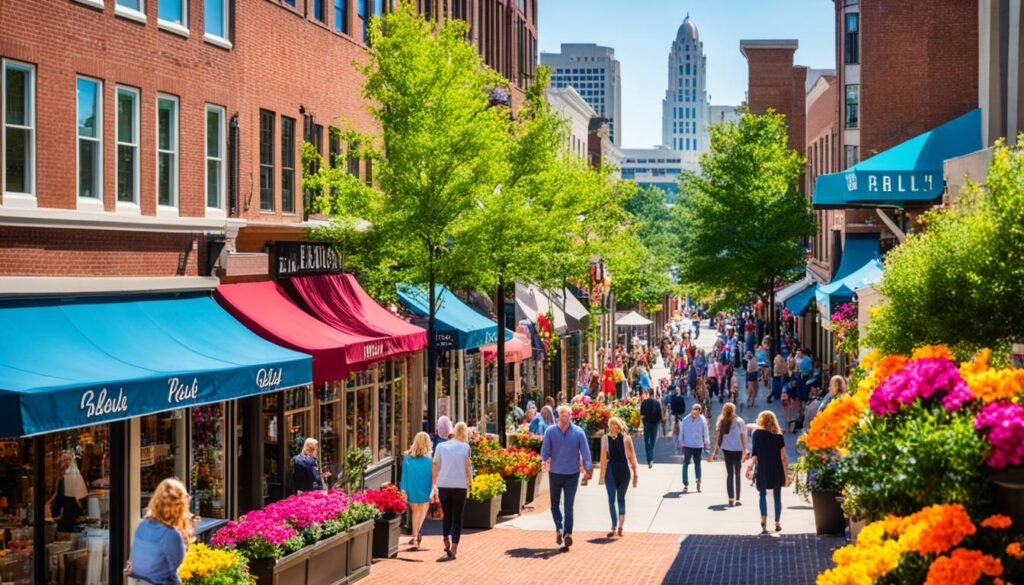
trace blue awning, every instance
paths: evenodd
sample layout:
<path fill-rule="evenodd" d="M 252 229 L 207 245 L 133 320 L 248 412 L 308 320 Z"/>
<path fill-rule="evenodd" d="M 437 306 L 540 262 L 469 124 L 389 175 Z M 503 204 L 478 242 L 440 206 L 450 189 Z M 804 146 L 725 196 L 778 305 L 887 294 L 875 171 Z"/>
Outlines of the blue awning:
<path fill-rule="evenodd" d="M 882 265 L 880 261 L 879 234 L 847 234 L 839 266 L 831 282 L 817 287 L 816 298 L 823 319 L 828 319 L 835 305 L 852 300 L 856 289 L 878 281 L 882 274 Z"/>
<path fill-rule="evenodd" d="M 981 149 L 981 110 L 975 109 L 944 124 L 893 147 L 852 166 L 843 172 L 818 176 L 812 201 L 816 208 L 828 208 L 858 206 L 902 206 L 915 203 L 928 203 L 941 196 L 944 189 L 943 162 Z"/>
<path fill-rule="evenodd" d="M 463 302 L 443 285 L 435 285 L 435 296 L 440 301 L 435 316 L 435 341 L 439 349 L 473 349 L 483 345 L 497 342 L 498 328 L 497 323 L 481 315 Z M 429 314 L 429 297 L 426 290 L 410 285 L 398 285 L 397 290 L 399 299 L 412 313 L 425 320 Z M 513 335 L 506 331 L 506 339 L 510 339 Z M 421 327 L 426 327 L 426 323 L 420 323 Z"/>
<path fill-rule="evenodd" d="M 815 299 L 815 294 L 819 285 L 815 283 L 807 283 L 802 290 L 786 299 L 783 304 L 790 312 L 798 316 L 803 314 Z"/>
<path fill-rule="evenodd" d="M 11 301 L 0 304 L 0 321 L 6 330 L 0 337 L 0 437 L 18 437 L 119 420 L 157 412 L 233 399 L 311 383 L 311 357 L 264 341 L 223 310 L 208 294 L 195 293 L 186 295 L 127 297 L 100 299 Z"/>

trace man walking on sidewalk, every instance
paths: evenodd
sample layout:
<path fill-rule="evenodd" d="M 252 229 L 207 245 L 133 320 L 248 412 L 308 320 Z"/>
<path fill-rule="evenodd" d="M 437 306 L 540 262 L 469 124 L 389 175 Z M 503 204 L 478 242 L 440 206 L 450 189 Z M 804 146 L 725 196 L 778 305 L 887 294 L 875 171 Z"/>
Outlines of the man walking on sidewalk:
<path fill-rule="evenodd" d="M 663 413 L 661 403 L 653 397 L 650 390 L 644 390 L 644 399 L 641 403 L 640 408 L 640 413 L 643 421 L 644 441 L 645 451 L 648 467 L 652 469 L 655 455 L 655 447 L 658 436 L 658 430 L 663 417 Z"/>
<path fill-rule="evenodd" d="M 571 408 L 565 403 L 558 407 L 558 423 L 546 430 L 541 449 L 541 458 L 549 472 L 551 510 L 556 529 L 556 543 L 562 546 L 562 551 L 568 551 L 572 544 L 573 516 L 573 506 L 577 488 L 581 484 L 585 486 L 592 475 L 592 458 L 586 433 L 578 426 L 571 422 Z M 564 525 L 562 511 L 560 507 L 563 491 L 565 496 L 564 503 Z M 580 483 L 580 462 L 586 474 Z"/>
<path fill-rule="evenodd" d="M 702 414 L 702 408 L 700 404 L 693 404 L 690 416 L 683 418 L 680 424 L 680 430 L 677 440 L 683 449 L 684 457 L 682 468 L 683 493 L 687 493 L 689 484 L 688 475 L 689 464 L 692 458 L 694 465 L 697 491 L 701 492 L 701 461 L 703 452 L 710 448 L 710 443 L 707 419 Z"/>

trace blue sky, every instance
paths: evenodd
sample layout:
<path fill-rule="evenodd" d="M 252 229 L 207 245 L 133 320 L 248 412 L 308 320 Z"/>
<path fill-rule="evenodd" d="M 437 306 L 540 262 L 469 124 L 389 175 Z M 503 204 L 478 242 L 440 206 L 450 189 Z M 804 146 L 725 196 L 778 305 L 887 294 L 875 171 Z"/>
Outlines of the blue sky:
<path fill-rule="evenodd" d="M 622 146 L 627 147 L 649 147 L 661 141 L 661 103 L 667 84 L 667 61 L 670 47 L 679 26 L 688 12 L 697 26 L 707 58 L 708 91 L 714 105 L 737 105 L 743 100 L 747 85 L 747 63 L 739 51 L 740 39 L 771 39 L 794 38 L 800 42 L 794 63 L 815 68 L 834 68 L 834 3 L 830 0 L 697 0 L 686 2 L 675 0 L 539 0 L 539 48 L 541 52 L 558 52 L 561 43 L 588 42 L 613 47 L 621 65 L 622 89 Z"/>

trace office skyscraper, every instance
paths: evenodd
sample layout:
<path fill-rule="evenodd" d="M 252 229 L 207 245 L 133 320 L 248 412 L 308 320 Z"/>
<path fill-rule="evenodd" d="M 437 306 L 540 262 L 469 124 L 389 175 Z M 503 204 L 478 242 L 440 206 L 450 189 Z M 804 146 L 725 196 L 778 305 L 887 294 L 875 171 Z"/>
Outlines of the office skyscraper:
<path fill-rule="evenodd" d="M 552 67 L 551 86 L 555 88 L 573 87 L 580 96 L 595 110 L 599 117 L 608 119 L 610 136 L 615 146 L 621 146 L 621 89 L 620 64 L 615 58 L 614 49 L 593 44 L 562 44 L 560 53 L 540 53 L 540 63 Z"/>
<path fill-rule="evenodd" d="M 708 148 L 709 99 L 706 89 L 706 59 L 696 26 L 687 14 L 677 33 L 668 59 L 668 87 L 663 103 L 663 117 L 662 140 L 666 148 L 683 152 L 683 163 L 697 163 L 700 155 Z"/>

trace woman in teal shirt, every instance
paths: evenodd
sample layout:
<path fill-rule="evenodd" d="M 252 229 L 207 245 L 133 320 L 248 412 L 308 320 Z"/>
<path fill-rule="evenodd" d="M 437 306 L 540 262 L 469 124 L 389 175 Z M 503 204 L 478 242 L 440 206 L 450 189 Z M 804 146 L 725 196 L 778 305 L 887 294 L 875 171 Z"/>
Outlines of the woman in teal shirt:
<path fill-rule="evenodd" d="M 414 438 L 411 448 L 406 453 L 403 458 L 400 485 L 401 490 L 405 492 L 412 516 L 412 538 L 409 543 L 413 550 L 417 549 L 422 539 L 420 531 L 428 510 L 432 483 L 432 465 L 431 440 L 429 434 L 420 431 Z"/>

